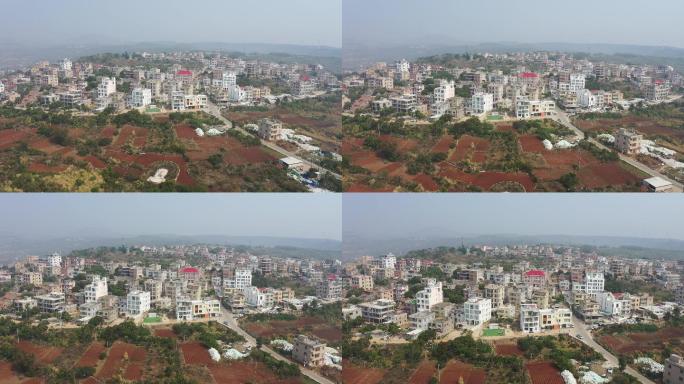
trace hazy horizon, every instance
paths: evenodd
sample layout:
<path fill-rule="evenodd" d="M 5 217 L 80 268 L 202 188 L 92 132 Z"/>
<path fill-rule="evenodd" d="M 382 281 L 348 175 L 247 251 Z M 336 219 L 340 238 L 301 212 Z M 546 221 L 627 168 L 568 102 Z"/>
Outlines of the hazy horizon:
<path fill-rule="evenodd" d="M 577 0 L 571 7 L 566 4 L 544 2 L 540 0 L 521 0 L 513 2 L 502 0 L 494 0 L 486 2 L 456 2 L 449 0 L 377 0 L 370 2 L 359 0 L 343 0 L 342 12 L 343 45 L 363 44 L 369 45 L 430 44 L 474 44 L 508 42 L 520 43 L 623 44 L 628 45 L 663 46 L 684 48 L 684 31 L 680 27 L 680 16 L 684 11 L 684 3 L 672 0 L 660 0 L 649 2 L 633 0 L 597 2 L 588 0 Z M 646 6 L 668 10 L 658 13 L 657 22 L 648 23 L 641 12 L 636 11 Z"/>
<path fill-rule="evenodd" d="M 461 194 L 456 198 L 440 194 L 405 194 L 381 196 L 370 194 L 343 195 L 343 231 L 345 235 L 363 236 L 370 239 L 388 239 L 405 237 L 420 238 L 437 238 L 451 235 L 458 236 L 514 235 L 519 236 L 587 236 L 684 240 L 678 221 L 684 212 L 684 206 L 678 203 L 678 195 L 659 196 L 655 198 L 648 194 L 574 194 Z"/>
<path fill-rule="evenodd" d="M 38 45 L 43 46 L 67 44 L 123 44 L 171 41 L 181 43 L 221 42 L 230 43 L 271 44 L 341 47 L 341 0 L 291 0 L 286 2 L 277 0 L 240 1 L 202 0 L 191 2 L 176 0 L 153 0 L 145 1 L 123 0 L 115 2 L 94 2 L 86 0 L 62 0 L 51 2 L 36 0 L 2 0 L 3 21 L 0 25 L 0 42 L 24 45 Z"/>
<path fill-rule="evenodd" d="M 341 241 L 341 199 L 334 194 L 174 194 L 131 193 L 125 194 L 0 194 L 0 204 L 3 208 L 3 214 L 0 220 L 0 234 L 6 236 L 49 238 L 86 236 L 119 237 L 166 235 L 200 236 L 215 235 L 319 239 Z"/>

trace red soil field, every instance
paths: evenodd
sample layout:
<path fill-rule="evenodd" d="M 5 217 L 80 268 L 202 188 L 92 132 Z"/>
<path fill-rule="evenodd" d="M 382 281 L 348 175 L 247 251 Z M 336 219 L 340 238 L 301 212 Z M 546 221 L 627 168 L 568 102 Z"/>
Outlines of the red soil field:
<path fill-rule="evenodd" d="M 95 342 L 89 346 L 89 347 L 76 364 L 77 367 L 90 366 L 96 366 L 99 361 L 99 354 L 106 349 L 103 344 L 98 342 Z"/>
<path fill-rule="evenodd" d="M 523 351 L 515 344 L 496 344 L 495 349 L 497 355 L 504 356 L 521 356 L 523 355 Z"/>
<path fill-rule="evenodd" d="M 39 151 L 43 152 L 47 154 L 52 154 L 64 148 L 64 147 L 51 143 L 48 139 L 36 137 L 28 143 L 30 147 Z"/>
<path fill-rule="evenodd" d="M 121 129 L 118 136 L 114 143 L 114 147 L 120 147 L 127 143 L 132 136 L 134 136 L 133 140 L 133 144 L 135 147 L 142 148 L 145 144 L 147 139 L 148 129 L 130 125 L 124 125 Z"/>
<path fill-rule="evenodd" d="M 208 350 L 201 343 L 197 342 L 188 342 L 180 345 L 181 350 L 184 358 L 185 363 L 189 364 L 206 365 L 213 363 L 213 361 L 209 355 Z"/>
<path fill-rule="evenodd" d="M 463 380 L 463 384 L 483 384 L 487 379 L 487 375 L 483 368 L 477 368 L 470 364 L 467 364 L 457 360 L 450 360 L 442 371 L 440 378 L 440 382 L 445 384 L 458 383 L 461 377 Z"/>
<path fill-rule="evenodd" d="M 241 160 L 245 163 L 253 164 L 256 163 L 264 163 L 271 162 L 277 159 L 270 155 L 265 152 L 259 147 L 253 146 L 255 147 L 244 147 L 236 149 L 231 152 L 225 157 L 228 161 L 227 162 L 231 164 L 242 164 L 237 160 L 231 160 L 231 154 L 236 154 L 240 156 Z"/>
<path fill-rule="evenodd" d="M 480 162 L 484 162 L 488 150 L 490 146 L 490 144 L 488 140 L 481 138 L 465 135 L 460 137 L 457 143 L 455 150 L 449 158 L 450 161 L 456 162 L 461 161 L 469 157 L 472 157 L 471 161 Z M 476 156 L 472 155 L 479 154 Z"/>
<path fill-rule="evenodd" d="M 667 342 L 673 345 L 679 345 L 684 344 L 684 328 L 675 328 L 671 327 L 662 329 L 652 333 L 643 332 L 641 333 L 630 333 L 623 335 L 616 336 L 606 335 L 600 336 L 598 339 L 601 344 L 605 345 L 611 350 L 621 354 L 630 354 L 638 352 L 661 351 Z"/>
<path fill-rule="evenodd" d="M 436 366 L 434 362 L 428 361 L 422 361 L 417 368 L 413 373 L 409 379 L 408 384 L 428 384 L 429 380 L 433 377 L 436 371 Z"/>
<path fill-rule="evenodd" d="M 28 166 L 28 171 L 36 173 L 58 173 L 62 172 L 67 169 L 67 165 L 53 166 L 49 166 L 45 164 L 41 163 L 33 162 Z"/>
<path fill-rule="evenodd" d="M 0 131 L 0 149 L 8 148 L 12 146 L 23 139 L 29 134 L 25 130 L 18 131 L 10 129 Z"/>
<path fill-rule="evenodd" d="M 191 126 L 187 124 L 178 124 L 180 125 L 176 125 L 175 129 L 177 137 L 183 139 L 194 139 L 199 138 L 195 132 L 194 128 Z"/>
<path fill-rule="evenodd" d="M 294 384 L 300 382 L 298 378 L 294 378 L 287 380 L 279 379 L 262 363 L 251 361 L 238 361 L 227 364 L 221 364 L 211 363 L 209 369 L 216 383 L 221 384 L 240 384 L 244 383 L 265 384 Z"/>
<path fill-rule="evenodd" d="M 668 126 L 663 123 L 673 122 L 666 119 L 661 123 L 658 119 L 649 118 L 649 117 L 628 116 L 618 119 L 576 120 L 575 125 L 582 130 L 601 131 L 603 132 L 617 129 L 621 127 L 635 129 L 642 133 L 649 135 L 660 135 L 674 137 L 681 141 L 684 140 L 684 131 L 679 129 L 678 125 Z"/>
<path fill-rule="evenodd" d="M 419 174 L 414 177 L 414 181 L 421 185 L 425 191 L 433 192 L 439 190 L 439 186 L 432 178 L 432 177 L 426 174 Z"/>
<path fill-rule="evenodd" d="M 577 173 L 580 180 L 581 184 L 589 188 L 593 188 L 606 187 L 612 185 L 616 185 L 633 184 L 639 182 L 640 180 L 637 176 L 629 172 L 623 168 L 617 163 L 603 163 L 599 164 L 594 164 L 580 169 Z"/>
<path fill-rule="evenodd" d="M 384 142 L 390 142 L 395 144 L 399 152 L 406 152 L 414 150 L 418 144 L 415 139 L 405 139 L 399 138 L 389 135 L 380 135 L 379 139 Z"/>
<path fill-rule="evenodd" d="M 100 132 L 100 137 L 103 138 L 113 138 L 115 131 L 115 127 L 110 125 L 103 128 Z"/>
<path fill-rule="evenodd" d="M 541 180 L 555 180 L 566 173 L 575 172 L 572 166 L 578 166 L 582 168 L 592 164 L 598 164 L 599 162 L 593 155 L 583 150 L 554 150 L 550 151 L 544 151 L 542 155 L 546 163 L 546 167 L 536 168 L 533 172 L 536 177 Z"/>
<path fill-rule="evenodd" d="M 8 362 L 4 361 L 0 361 L 0 377 L 3 383 L 13 384 L 17 384 L 21 383 L 21 381 L 16 374 L 12 369 L 12 364 Z"/>
<path fill-rule="evenodd" d="M 169 338 L 177 338 L 177 336 L 173 331 L 172 329 L 164 328 L 158 328 L 154 330 L 154 332 L 155 336 Z"/>
<path fill-rule="evenodd" d="M 123 162 L 128 163 L 136 163 L 148 166 L 156 162 L 163 161 L 171 161 L 178 165 L 179 169 L 179 174 L 177 180 L 178 184 L 189 185 L 193 185 L 194 181 L 189 174 L 187 169 L 187 165 L 183 158 L 179 155 L 170 155 L 154 153 L 148 153 L 137 155 L 130 155 L 122 152 L 108 151 L 107 155 Z"/>
<path fill-rule="evenodd" d="M 389 163 L 380 158 L 372 151 L 360 149 L 348 154 L 347 154 L 352 164 L 365 168 L 373 172 L 377 172 L 383 168 Z"/>
<path fill-rule="evenodd" d="M 116 342 L 109 351 L 107 358 L 103 366 L 95 376 L 98 378 L 110 378 L 122 368 L 124 364 L 124 357 L 127 353 L 129 364 L 138 363 L 144 363 L 146 355 L 146 350 L 142 347 L 136 346 L 128 343 Z"/>
<path fill-rule="evenodd" d="M 530 192 L 535 190 L 535 184 L 528 174 L 522 173 L 485 172 L 470 174 L 459 170 L 447 164 L 443 163 L 440 166 L 439 176 L 477 186 L 484 190 L 488 190 L 494 185 L 502 181 L 516 182 L 522 186 L 526 192 Z"/>
<path fill-rule="evenodd" d="M 48 364 L 53 362 L 62 352 L 63 348 L 52 347 L 50 346 L 38 345 L 28 341 L 18 341 L 17 346 L 21 351 L 32 354 L 34 355 L 37 361 L 43 364 Z"/>
<path fill-rule="evenodd" d="M 264 337 L 272 337 L 278 335 L 283 335 L 299 333 L 300 328 L 310 326 L 312 329 L 311 333 L 328 341 L 337 341 L 341 340 L 341 330 L 337 327 L 326 323 L 322 320 L 317 318 L 305 316 L 293 321 L 278 320 L 255 323 L 254 322 L 246 324 L 245 327 L 251 334 Z"/>
<path fill-rule="evenodd" d="M 342 382 L 345 384 L 376 384 L 381 381 L 385 374 L 386 370 L 375 368 L 364 368 L 344 363 L 342 371 Z"/>
<path fill-rule="evenodd" d="M 525 365 L 528 372 L 531 378 L 533 384 L 563 384 L 565 383 L 563 379 L 558 370 L 554 367 L 552 363 L 548 362 L 532 362 Z"/>
<path fill-rule="evenodd" d="M 474 367 L 473 365 L 464 363 L 457 360 L 452 360 L 447 363 L 446 367 L 442 370 L 440 383 L 458 383 L 461 377 L 463 380 L 464 384 L 484 384 L 486 380 L 486 374 L 484 369 Z"/>
<path fill-rule="evenodd" d="M 131 363 L 126 369 L 124 373 L 124 379 L 129 380 L 135 381 L 141 379 L 143 375 L 143 368 L 142 363 Z"/>
<path fill-rule="evenodd" d="M 531 135 L 520 135 L 519 138 L 519 142 L 524 152 L 539 153 L 543 153 L 547 151 L 544 147 L 541 140 L 535 136 Z"/>
<path fill-rule="evenodd" d="M 399 162 L 392 162 L 394 163 L 390 163 L 384 167 L 379 170 L 378 173 L 387 172 L 388 175 L 391 175 L 396 171 L 402 168 L 403 164 Z"/>
<path fill-rule="evenodd" d="M 442 152 L 447 152 L 450 150 L 450 146 L 453 142 L 454 141 L 453 136 L 449 135 L 445 135 L 447 136 L 442 136 L 438 142 L 432 147 L 431 152 L 435 153 Z"/>
<path fill-rule="evenodd" d="M 98 169 L 103 169 L 107 166 L 105 162 L 94 156 L 90 155 L 83 157 L 84 160 L 88 162 L 94 167 Z"/>
<path fill-rule="evenodd" d="M 315 328 L 311 331 L 313 335 L 329 342 L 339 342 L 342 338 L 342 334 L 341 330 L 337 327 L 330 326 L 328 327 Z"/>
<path fill-rule="evenodd" d="M 390 192 L 394 189 L 390 186 L 387 186 L 381 189 L 374 189 L 371 187 L 357 183 L 352 185 L 347 188 L 346 189 L 347 192 Z"/>

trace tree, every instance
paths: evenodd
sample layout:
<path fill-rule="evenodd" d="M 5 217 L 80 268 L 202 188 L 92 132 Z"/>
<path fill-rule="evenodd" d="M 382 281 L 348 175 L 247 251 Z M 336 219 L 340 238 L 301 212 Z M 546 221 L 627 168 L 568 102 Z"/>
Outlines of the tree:
<path fill-rule="evenodd" d="M 620 371 L 624 371 L 627 366 L 628 362 L 628 358 L 626 356 L 622 355 L 621 354 L 618 358 L 619 366 Z"/>
<path fill-rule="evenodd" d="M 558 181 L 569 191 L 570 191 L 574 190 L 577 185 L 579 184 L 579 180 L 576 174 L 572 172 L 568 173 L 561 176 Z"/>
<path fill-rule="evenodd" d="M 215 169 L 219 168 L 223 161 L 223 154 L 221 153 L 217 153 L 210 155 L 207 159 L 207 160 L 211 165 Z"/>

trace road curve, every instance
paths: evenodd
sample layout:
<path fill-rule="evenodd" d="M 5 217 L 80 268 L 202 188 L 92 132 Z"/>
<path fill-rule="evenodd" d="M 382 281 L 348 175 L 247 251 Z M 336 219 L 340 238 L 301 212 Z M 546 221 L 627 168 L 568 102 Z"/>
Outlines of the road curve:
<path fill-rule="evenodd" d="M 271 142 L 259 139 L 262 145 L 287 157 L 294 157 L 310 167 L 312 167 L 328 173 L 332 175 L 339 180 L 342 176 L 334 172 L 310 161 L 300 157 L 293 153 Z M 231 122 L 222 115 L 219 107 L 208 101 L 206 112 L 219 119 L 225 124 L 232 125 L 231 129 L 235 129 L 245 134 L 252 136 L 253 134 L 246 131 L 242 128 Z"/>
<path fill-rule="evenodd" d="M 606 368 L 619 368 L 619 362 L 618 358 L 596 342 L 591 334 L 587 329 L 585 323 L 573 315 L 572 320 L 574 327 L 569 334 L 575 337 L 580 334 L 581 339 L 577 339 L 591 348 L 602 356 L 606 361 L 603 366 Z M 655 383 L 634 369 L 628 366 L 624 371 L 627 374 L 637 379 L 641 384 L 655 384 Z"/>
<path fill-rule="evenodd" d="M 219 323 L 234 331 L 242 336 L 250 343 L 256 346 L 256 339 L 240 327 L 230 311 L 222 307 L 222 319 Z M 298 365 L 302 374 L 321 384 L 335 384 L 335 383 L 314 371 Z M 266 345 L 262 345 L 261 350 L 267 353 L 277 360 L 284 361 L 289 363 L 293 363 Z"/>
<path fill-rule="evenodd" d="M 628 164 L 653 177 L 659 177 L 668 181 L 671 182 L 677 192 L 682 192 L 684 189 L 684 184 L 680 183 L 661 173 L 649 167 L 633 158 L 623 154 L 618 153 L 620 160 Z M 558 108 L 553 119 L 568 128 L 571 129 L 580 140 L 585 138 L 585 133 L 575 126 L 565 112 Z M 613 151 L 602 143 L 590 137 L 586 139 L 591 143 L 602 149 Z"/>

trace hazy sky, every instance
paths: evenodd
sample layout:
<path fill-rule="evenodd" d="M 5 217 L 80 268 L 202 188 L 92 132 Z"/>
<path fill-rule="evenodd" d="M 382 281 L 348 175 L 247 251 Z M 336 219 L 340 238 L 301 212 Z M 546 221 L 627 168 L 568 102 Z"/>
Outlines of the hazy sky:
<path fill-rule="evenodd" d="M 343 39 L 361 42 L 396 44 L 401 43 L 428 43 L 427 38 L 434 36 L 447 37 L 451 43 L 507 42 L 525 42 L 620 43 L 644 45 L 664 45 L 684 47 L 684 30 L 681 26 L 684 4 L 681 0 L 576 0 L 571 2 L 540 0 L 493 0 L 481 1 L 445 0 L 343 0 Z"/>
<path fill-rule="evenodd" d="M 215 194 L 211 193 L 191 194 L 75 194 L 0 194 L 0 234 L 33 234 L 50 238 L 77 235 L 125 236 L 164 234 L 194 235 L 265 236 L 311 238 L 341 240 L 341 197 L 337 194 L 261 194 Z"/>
<path fill-rule="evenodd" d="M 438 237 L 446 234 L 475 235 L 509 234 L 522 235 L 592 235 L 684 239 L 681 221 L 684 216 L 684 201 L 680 194 L 659 195 L 645 194 L 614 194 L 555 193 L 551 194 L 345 194 L 343 198 L 343 231 L 389 239 L 407 236 L 424 236 L 435 232 Z"/>
<path fill-rule="evenodd" d="M 302 45 L 321 45 L 341 47 L 341 0 L 123 0 L 111 1 L 89 0 L 0 0 L 0 40 L 21 43 L 34 43 L 42 40 L 49 43 L 78 43 L 85 41 L 90 43 L 98 41 L 121 43 L 160 41 L 172 41 L 184 43 L 203 42 L 295 44 Z"/>

